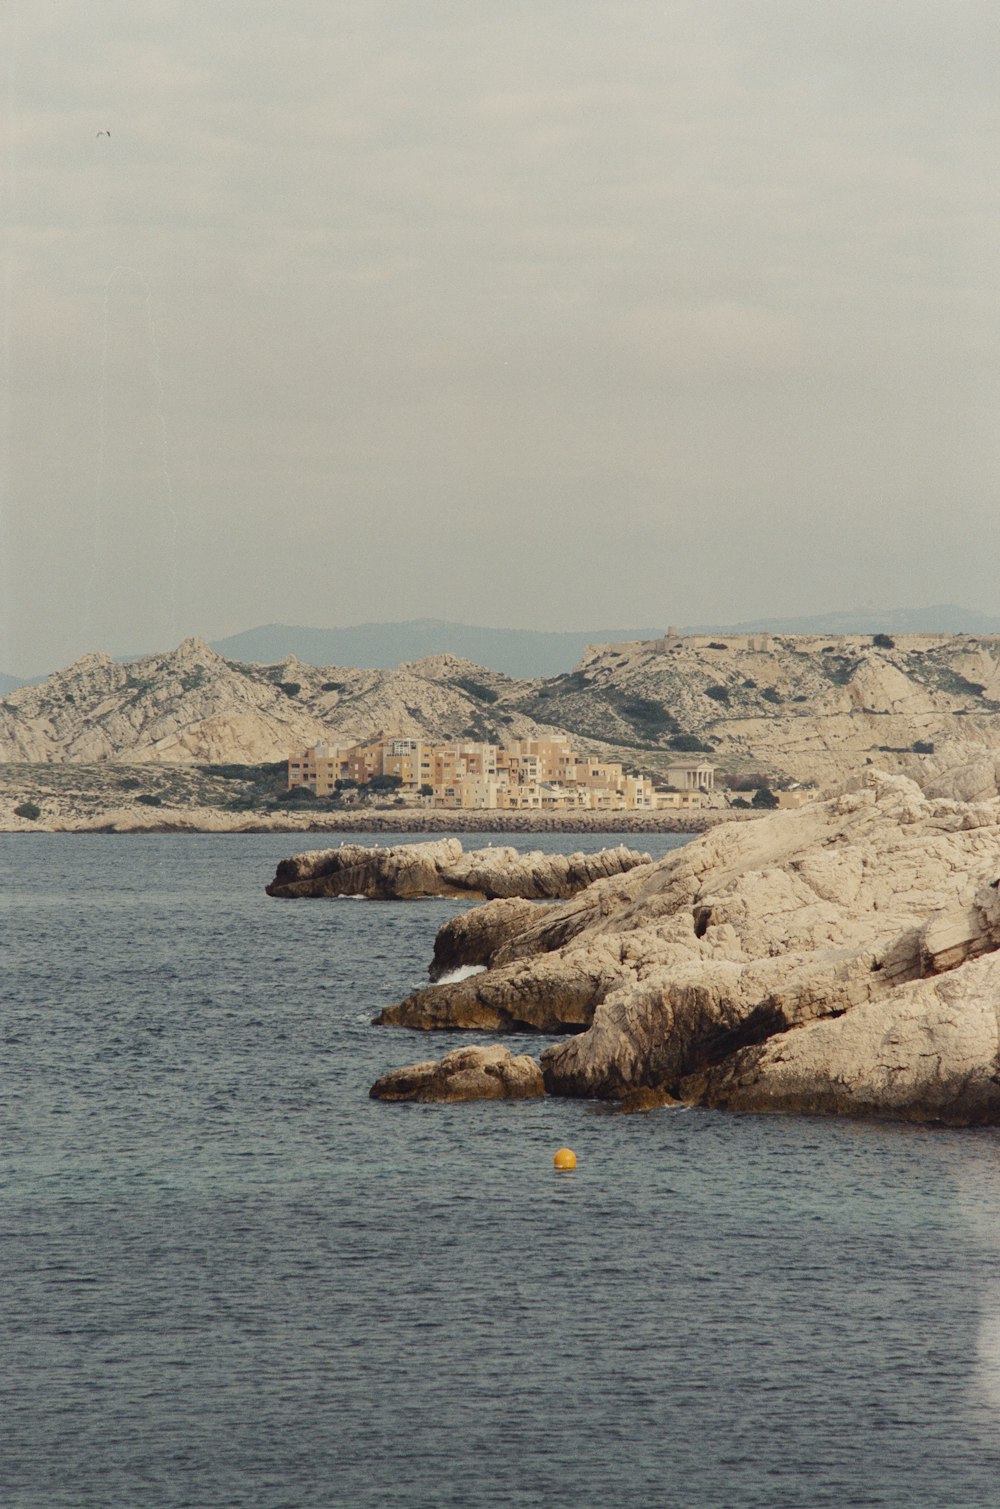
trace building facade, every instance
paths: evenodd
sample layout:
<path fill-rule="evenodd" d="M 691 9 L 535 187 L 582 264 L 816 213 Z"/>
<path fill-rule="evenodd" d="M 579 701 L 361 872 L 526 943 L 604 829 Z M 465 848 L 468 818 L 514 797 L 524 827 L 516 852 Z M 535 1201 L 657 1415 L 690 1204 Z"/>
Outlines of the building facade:
<path fill-rule="evenodd" d="M 715 768 L 700 762 L 683 762 L 667 771 L 671 786 L 681 786 L 671 772 L 693 773 L 680 790 L 657 791 L 650 777 L 625 772 L 620 763 L 585 759 L 567 739 L 519 740 L 500 746 L 474 740 L 443 744 L 378 735 L 369 741 L 342 747 L 321 743 L 290 756 L 288 764 L 288 788 L 306 787 L 322 798 L 355 786 L 364 786 L 377 777 L 392 777 L 401 795 L 425 799 L 440 809 L 592 811 L 686 809 L 701 805 L 701 792 L 712 788 Z"/>

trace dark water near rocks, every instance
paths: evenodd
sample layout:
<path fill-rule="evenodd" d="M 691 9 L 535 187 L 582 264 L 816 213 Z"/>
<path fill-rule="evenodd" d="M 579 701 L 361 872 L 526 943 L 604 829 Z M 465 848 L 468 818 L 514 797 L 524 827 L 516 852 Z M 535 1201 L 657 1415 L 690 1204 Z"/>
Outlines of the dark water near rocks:
<path fill-rule="evenodd" d="M 1000 1496 L 1000 1138 L 994 1134 L 674 1111 L 626 1118 L 568 1102 L 401 1108 L 368 1102 L 367 1087 L 386 1067 L 443 1051 L 459 1039 L 371 1029 L 369 1017 L 421 981 L 435 931 L 455 903 L 272 902 L 261 887 L 299 838 L 234 835 L 197 837 L 41 836 L 0 838 L 3 1096 L 0 1244 L 0 1502 L 15 1509 L 120 1506 L 721 1506 L 995 1506 Z M 607 837 L 519 838 L 518 847 L 599 848 Z M 555 1175 L 551 1155 L 564 1142 L 578 1151 L 577 1172 Z"/>

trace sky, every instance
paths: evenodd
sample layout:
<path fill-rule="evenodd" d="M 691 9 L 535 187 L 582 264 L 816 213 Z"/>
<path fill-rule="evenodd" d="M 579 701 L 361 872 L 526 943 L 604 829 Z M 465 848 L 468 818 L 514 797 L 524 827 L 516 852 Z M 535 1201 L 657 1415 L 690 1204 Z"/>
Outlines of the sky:
<path fill-rule="evenodd" d="M 639 0 L 120 0 L 6 0 L 0 37 L 6 67 L 0 505 L 0 670 L 28 676 L 95 649 L 121 654 L 169 647 L 193 632 L 213 639 L 267 621 L 327 626 L 422 617 L 541 629 L 737 620 L 845 608 L 955 602 L 997 614 L 1000 176 L 998 158 L 1000 14 L 994 0 Z"/>

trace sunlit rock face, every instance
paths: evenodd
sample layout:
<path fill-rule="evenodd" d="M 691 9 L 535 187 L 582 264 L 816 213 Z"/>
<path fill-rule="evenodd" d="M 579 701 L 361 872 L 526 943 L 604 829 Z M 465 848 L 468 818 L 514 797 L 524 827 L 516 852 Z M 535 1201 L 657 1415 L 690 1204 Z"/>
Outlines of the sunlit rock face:
<path fill-rule="evenodd" d="M 1000 771 L 1000 637 L 911 633 L 891 636 L 732 635 L 592 646 L 574 670 L 544 680 L 520 681 L 449 655 L 436 655 L 385 670 L 311 666 L 290 657 L 273 666 L 227 661 L 201 639 L 187 639 L 177 649 L 121 664 L 100 653 L 87 655 L 37 686 L 19 687 L 0 702 L 0 760 L 8 762 L 253 763 L 280 760 L 321 740 L 345 745 L 384 733 L 435 740 L 474 738 L 490 742 L 567 734 L 582 751 L 664 774 L 681 750 L 701 749 L 726 772 L 766 772 L 772 780 L 806 783 L 827 794 L 869 766 L 907 775 L 936 795 L 992 800 Z"/>
<path fill-rule="evenodd" d="M 478 736 L 489 739 L 539 737 L 545 727 L 511 706 L 499 707 L 502 697 L 520 689 L 510 678 L 447 655 L 382 671 L 339 667 L 316 668 L 291 657 L 272 667 L 227 661 L 201 639 L 190 638 L 171 651 L 120 663 L 103 654 L 88 654 L 38 685 L 19 687 L 0 702 L 0 760 L 8 762 L 251 763 L 287 759 L 290 752 L 327 740 L 349 743 L 373 737 L 387 728 L 400 737 L 455 739 L 474 726 Z"/>
<path fill-rule="evenodd" d="M 458 1048 L 438 1061 L 421 1062 L 389 1072 L 377 1081 L 370 1091 L 371 1099 L 390 1101 L 449 1102 L 489 1099 L 523 1099 L 539 1097 L 545 1093 L 541 1071 L 536 1061 L 528 1055 L 513 1056 L 508 1049 L 499 1046 Z"/>
<path fill-rule="evenodd" d="M 401 845 L 386 848 L 347 844 L 331 849 L 303 853 L 281 862 L 266 892 L 272 897 L 291 898 L 351 895 L 384 900 L 414 899 L 429 896 L 450 896 L 477 899 L 521 898 L 534 899 L 569 897 L 600 878 L 624 873 L 651 862 L 649 856 L 620 846 L 591 854 L 560 855 L 535 852 L 524 854 L 511 847 L 492 847 L 466 853 L 459 839 L 445 839 L 422 844 Z M 482 962 L 473 958 L 456 962 Z"/>
<path fill-rule="evenodd" d="M 1000 1000 L 1000 802 L 969 804 L 926 797 L 906 778 L 875 773 L 830 800 L 747 824 L 721 826 L 659 862 L 598 882 L 562 904 L 547 906 L 481 950 L 489 969 L 464 980 L 427 988 L 382 1013 L 379 1023 L 424 1028 L 524 1029 L 573 1034 L 541 1055 L 549 1093 L 620 1098 L 647 1087 L 691 1101 L 747 1109 L 823 1110 L 964 1122 L 1000 1121 L 997 1004 Z"/>

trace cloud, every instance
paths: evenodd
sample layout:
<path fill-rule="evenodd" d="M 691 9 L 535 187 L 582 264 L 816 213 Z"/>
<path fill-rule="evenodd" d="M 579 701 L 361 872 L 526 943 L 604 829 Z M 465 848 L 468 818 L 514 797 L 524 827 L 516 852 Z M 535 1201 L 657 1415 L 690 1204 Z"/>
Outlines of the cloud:
<path fill-rule="evenodd" d="M 6 669 L 28 669 L 76 648 L 82 606 L 75 537 L 100 515 L 128 521 L 129 551 L 104 565 L 98 633 L 111 649 L 156 642 L 175 609 L 188 628 L 298 612 L 303 574 L 312 582 L 314 621 L 372 616 L 372 594 L 388 585 L 387 615 L 474 616 L 485 597 L 510 621 L 576 625 L 624 581 L 637 622 L 658 617 L 668 556 L 688 596 L 671 616 L 695 620 L 797 610 L 805 590 L 816 605 L 837 606 L 847 576 L 878 594 L 995 604 L 985 574 L 966 571 L 959 547 L 924 551 L 912 521 L 931 519 L 948 541 L 956 491 L 990 534 L 996 457 L 990 429 L 999 346 L 992 261 L 1000 219 L 989 142 L 993 7 L 973 0 L 944 13 L 938 4 L 803 6 L 797 0 L 512 4 L 499 7 L 300 0 L 281 5 L 123 0 L 21 4 L 11 74 L 13 198 L 8 243 L 12 571 Z M 166 437 L 181 529 L 169 563 L 174 608 L 147 573 L 142 601 L 124 579 L 158 551 L 159 474 L 123 465 L 129 439 L 158 428 Z M 873 499 L 892 512 L 895 562 L 865 550 Z M 788 520 L 753 573 L 724 533 L 767 535 L 773 519 Z M 114 274 L 133 267 L 149 293 L 138 302 Z M 541 605 L 539 544 L 554 556 Z M 841 537 L 826 527 L 832 511 L 855 522 Z M 646 530 L 608 529 L 609 510 Z M 240 573 L 229 567 L 234 532 L 240 534 Z M 690 530 L 693 508 L 713 529 Z"/>

